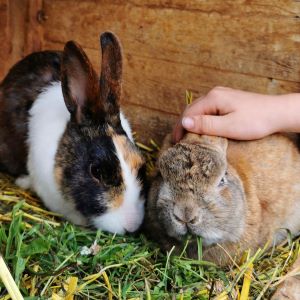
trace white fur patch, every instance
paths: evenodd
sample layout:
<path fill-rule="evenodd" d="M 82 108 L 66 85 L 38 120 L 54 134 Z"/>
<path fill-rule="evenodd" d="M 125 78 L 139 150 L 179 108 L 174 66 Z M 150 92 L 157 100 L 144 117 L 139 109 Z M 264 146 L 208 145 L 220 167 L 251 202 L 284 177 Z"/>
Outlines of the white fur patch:
<path fill-rule="evenodd" d="M 224 237 L 224 233 L 220 230 L 216 228 L 209 230 L 202 232 L 203 244 L 203 245 L 207 246 L 218 243 L 223 241 Z"/>
<path fill-rule="evenodd" d="M 144 199 L 141 198 L 140 194 L 141 190 L 141 186 L 136 177 L 132 172 L 131 168 L 125 160 L 121 151 L 116 143 L 114 143 L 117 151 L 117 155 L 120 161 L 124 183 L 125 183 L 125 187 L 124 198 L 121 206 L 101 216 L 97 217 L 93 220 L 94 226 L 101 228 L 107 231 L 114 232 L 119 234 L 123 234 L 127 231 L 132 232 L 136 231 L 142 223 L 144 216 Z"/>
<path fill-rule="evenodd" d="M 77 212 L 73 203 L 66 201 L 61 194 L 56 183 L 54 173 L 55 156 L 59 142 L 65 129 L 70 116 L 64 102 L 60 83 L 54 83 L 42 92 L 34 103 L 29 113 L 29 135 L 28 139 L 29 151 L 27 166 L 32 186 L 35 191 L 43 201 L 48 208 L 63 215 L 67 219 L 77 224 L 85 225 L 85 221 L 82 215 Z"/>
<path fill-rule="evenodd" d="M 129 139 L 134 143 L 134 142 L 131 129 L 128 121 L 125 117 L 122 111 L 121 110 L 120 115 L 121 124 Z"/>
<path fill-rule="evenodd" d="M 30 189 L 31 187 L 31 183 L 30 176 L 26 175 L 25 175 L 18 177 L 15 182 L 16 185 L 23 189 Z"/>

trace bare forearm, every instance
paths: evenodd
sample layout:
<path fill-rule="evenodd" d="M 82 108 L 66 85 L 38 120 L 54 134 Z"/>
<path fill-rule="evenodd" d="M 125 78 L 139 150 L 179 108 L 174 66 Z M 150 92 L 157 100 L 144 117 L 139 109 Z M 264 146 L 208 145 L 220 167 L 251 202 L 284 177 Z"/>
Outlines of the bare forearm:
<path fill-rule="evenodd" d="M 289 94 L 280 96 L 280 99 L 278 105 L 278 118 L 277 123 L 275 120 L 275 124 L 277 124 L 277 129 L 275 126 L 274 131 L 275 132 L 299 132 L 300 134 L 300 95 L 299 93 L 295 93 L 293 94 Z"/>
<path fill-rule="evenodd" d="M 216 135 L 239 140 L 248 140 L 257 139 L 276 132 L 300 132 L 300 94 L 271 95 L 267 95 L 220 87 L 213 89 L 206 95 L 198 99 L 191 105 L 186 108 L 174 129 L 174 141 L 181 139 L 184 129 L 193 132 L 201 134 Z"/>

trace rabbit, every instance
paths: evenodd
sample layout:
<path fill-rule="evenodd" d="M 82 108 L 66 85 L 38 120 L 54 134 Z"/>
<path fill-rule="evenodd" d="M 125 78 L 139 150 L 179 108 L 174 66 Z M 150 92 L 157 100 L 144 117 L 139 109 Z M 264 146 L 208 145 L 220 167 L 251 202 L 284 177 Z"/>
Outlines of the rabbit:
<path fill-rule="evenodd" d="M 118 39 L 112 32 L 105 32 L 100 37 L 102 52 L 102 63 L 100 80 L 83 49 L 74 41 L 67 42 L 63 51 L 44 51 L 31 54 L 13 66 L 0 85 L 0 170 L 19 177 L 15 182 L 24 188 L 32 188 L 42 200 L 46 207 L 55 212 L 62 214 L 64 218 L 78 225 L 89 226 L 120 234 L 136 231 L 141 225 L 144 215 L 145 189 L 145 160 L 135 145 L 129 123 L 118 106 L 122 96 L 122 50 Z"/>
<path fill-rule="evenodd" d="M 172 146 L 170 134 L 165 139 L 158 160 L 158 168 L 150 188 L 146 205 L 144 227 L 148 236 L 159 243 L 163 249 L 168 250 L 174 245 L 177 253 L 181 251 L 188 235 L 202 237 L 203 249 L 203 259 L 214 263 L 220 266 L 227 266 L 235 259 L 239 259 L 245 250 L 250 249 L 252 255 L 259 247 L 264 247 L 267 242 L 272 246 L 272 241 L 276 244 L 283 240 L 288 229 L 292 234 L 297 234 L 300 230 L 300 155 L 297 146 L 297 136 L 292 134 L 275 134 L 260 140 L 252 141 L 236 141 L 223 138 L 189 133 L 178 143 Z M 187 248 L 187 255 L 197 259 L 197 243 L 193 238 Z"/>

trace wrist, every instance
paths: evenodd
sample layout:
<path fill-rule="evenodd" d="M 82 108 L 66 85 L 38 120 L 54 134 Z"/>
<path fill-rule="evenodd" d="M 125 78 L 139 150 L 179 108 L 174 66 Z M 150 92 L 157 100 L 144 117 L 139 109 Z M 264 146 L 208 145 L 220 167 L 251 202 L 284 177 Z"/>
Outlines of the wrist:
<path fill-rule="evenodd" d="M 274 106 L 273 127 L 273 132 L 300 132 L 300 93 L 292 93 L 294 94 L 289 94 L 277 96 L 278 99 L 274 101 Z"/>

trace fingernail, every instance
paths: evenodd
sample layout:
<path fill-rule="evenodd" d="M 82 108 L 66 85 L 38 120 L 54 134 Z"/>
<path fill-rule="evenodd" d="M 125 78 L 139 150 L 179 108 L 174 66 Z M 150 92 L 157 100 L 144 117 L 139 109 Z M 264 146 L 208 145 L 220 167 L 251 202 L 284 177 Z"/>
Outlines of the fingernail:
<path fill-rule="evenodd" d="M 193 119 L 188 117 L 186 117 L 182 119 L 182 126 L 187 129 L 191 129 L 195 127 L 194 126 L 195 124 Z"/>

